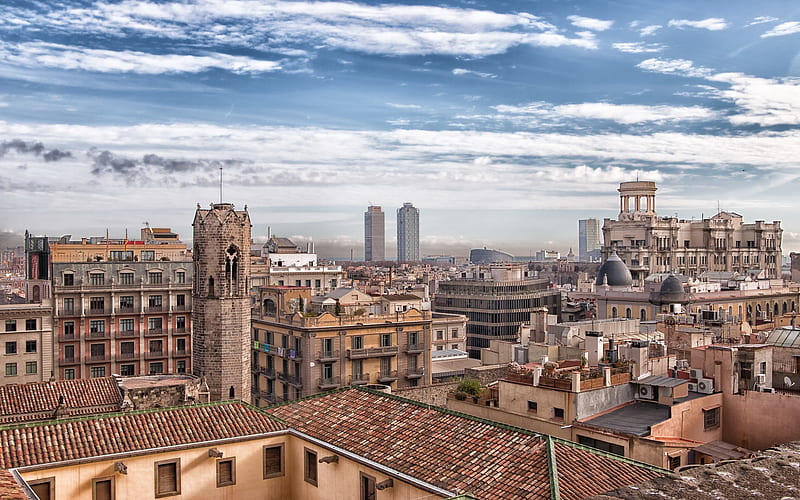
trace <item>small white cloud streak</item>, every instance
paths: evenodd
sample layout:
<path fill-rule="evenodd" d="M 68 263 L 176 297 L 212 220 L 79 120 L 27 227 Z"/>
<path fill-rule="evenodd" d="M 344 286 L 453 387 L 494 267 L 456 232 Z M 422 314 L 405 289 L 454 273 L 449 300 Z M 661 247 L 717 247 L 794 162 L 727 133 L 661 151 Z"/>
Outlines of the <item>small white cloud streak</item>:
<path fill-rule="evenodd" d="M 595 31 L 605 31 L 611 28 L 614 23 L 614 20 L 603 20 L 573 15 L 566 17 L 574 26 Z"/>
<path fill-rule="evenodd" d="M 155 54 L 133 51 L 118 51 L 72 47 L 52 43 L 36 42 L 13 44 L 0 42 L 0 61 L 14 65 L 28 67 L 42 67 L 110 73 L 162 74 L 169 73 L 196 73 L 214 69 L 221 69 L 241 74 L 277 71 L 281 69 L 280 62 L 259 60 L 246 57 L 215 53 L 201 56 L 170 54 Z"/>
<path fill-rule="evenodd" d="M 657 106 L 602 103 L 603 102 L 571 104 L 553 106 L 547 103 L 537 102 L 518 107 L 505 105 L 493 107 L 499 113 L 529 115 L 550 116 L 555 115 L 559 117 L 578 119 L 593 119 L 610 120 L 627 125 L 650 122 L 659 122 L 709 120 L 716 118 L 717 114 L 712 110 L 697 106 L 690 107 L 670 106 L 663 105 Z"/>
<path fill-rule="evenodd" d="M 471 70 L 460 68 L 456 68 L 452 70 L 452 74 L 457 76 L 470 75 L 474 75 L 483 78 L 497 78 L 497 75 L 495 74 L 484 72 L 479 72 Z"/>
<path fill-rule="evenodd" d="M 694 65 L 693 61 L 682 59 L 664 59 L 652 58 L 643 61 L 636 66 L 641 69 L 650 72 L 675 75 L 679 76 L 704 78 L 713 74 L 710 69 Z"/>
<path fill-rule="evenodd" d="M 389 107 L 397 109 L 422 109 L 422 106 L 414 104 L 405 104 L 393 103 L 389 102 L 385 104 Z"/>
<path fill-rule="evenodd" d="M 768 16 L 760 16 L 753 18 L 753 20 L 749 23 L 744 26 L 748 27 L 765 23 L 774 22 L 779 20 L 779 18 Z"/>
<path fill-rule="evenodd" d="M 717 31 L 726 29 L 729 25 L 724 18 L 706 18 L 708 19 L 698 20 L 673 19 L 668 22 L 668 26 L 681 29 L 686 28 L 705 29 L 711 31 Z"/>
<path fill-rule="evenodd" d="M 800 32 L 800 22 L 794 21 L 792 22 L 788 22 L 782 23 L 774 27 L 770 30 L 762 34 L 760 38 L 766 38 L 770 37 L 783 36 L 791 35 Z"/>
<path fill-rule="evenodd" d="M 642 42 L 618 42 L 611 45 L 617 50 L 624 53 L 655 53 L 663 51 L 666 47 L 662 44 L 650 44 Z"/>
<path fill-rule="evenodd" d="M 644 27 L 639 30 L 640 36 L 644 37 L 653 35 L 657 31 L 663 27 L 662 25 L 649 25 Z"/>

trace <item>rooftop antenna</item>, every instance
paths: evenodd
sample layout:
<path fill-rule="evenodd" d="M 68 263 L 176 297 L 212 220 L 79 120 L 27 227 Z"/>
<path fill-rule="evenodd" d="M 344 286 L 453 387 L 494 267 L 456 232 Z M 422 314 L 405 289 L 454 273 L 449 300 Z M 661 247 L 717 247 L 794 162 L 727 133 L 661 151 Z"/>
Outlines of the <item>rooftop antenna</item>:
<path fill-rule="evenodd" d="M 221 167 L 219 168 L 220 174 L 220 204 L 222 204 L 223 196 L 223 168 Z"/>

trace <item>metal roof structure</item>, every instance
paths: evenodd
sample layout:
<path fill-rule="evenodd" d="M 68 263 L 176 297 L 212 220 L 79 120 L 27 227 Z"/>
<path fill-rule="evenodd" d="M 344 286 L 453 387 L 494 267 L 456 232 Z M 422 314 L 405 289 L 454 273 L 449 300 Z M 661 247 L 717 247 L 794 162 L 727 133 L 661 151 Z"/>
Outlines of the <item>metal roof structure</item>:
<path fill-rule="evenodd" d="M 784 328 L 777 329 L 770 333 L 765 343 L 778 347 L 789 347 L 800 348 L 800 328 L 788 327 L 782 327 Z"/>

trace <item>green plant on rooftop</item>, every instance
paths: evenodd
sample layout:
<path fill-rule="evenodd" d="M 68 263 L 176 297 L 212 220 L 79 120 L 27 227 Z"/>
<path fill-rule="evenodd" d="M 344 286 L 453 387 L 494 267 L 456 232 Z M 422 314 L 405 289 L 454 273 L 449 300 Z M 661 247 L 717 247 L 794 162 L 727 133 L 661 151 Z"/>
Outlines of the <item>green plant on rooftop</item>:
<path fill-rule="evenodd" d="M 456 392 L 461 392 L 473 397 L 474 398 L 480 397 L 481 393 L 481 385 L 479 380 L 470 378 L 466 378 L 459 383 L 457 387 Z"/>

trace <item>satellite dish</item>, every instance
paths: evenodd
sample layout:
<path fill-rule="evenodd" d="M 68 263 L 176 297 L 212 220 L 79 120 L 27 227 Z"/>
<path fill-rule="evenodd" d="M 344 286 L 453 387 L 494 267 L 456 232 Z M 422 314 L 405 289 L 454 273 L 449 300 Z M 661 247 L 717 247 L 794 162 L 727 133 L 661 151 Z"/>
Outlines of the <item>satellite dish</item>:
<path fill-rule="evenodd" d="M 785 376 L 784 379 L 784 384 L 787 388 L 790 387 L 791 387 L 796 384 L 787 376 Z"/>

